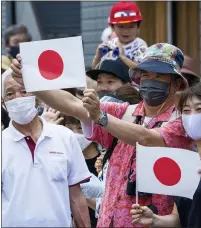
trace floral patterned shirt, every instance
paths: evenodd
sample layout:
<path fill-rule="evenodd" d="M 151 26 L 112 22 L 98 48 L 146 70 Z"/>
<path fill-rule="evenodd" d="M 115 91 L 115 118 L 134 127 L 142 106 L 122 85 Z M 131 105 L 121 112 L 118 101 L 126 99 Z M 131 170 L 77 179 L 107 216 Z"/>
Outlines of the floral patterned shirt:
<path fill-rule="evenodd" d="M 140 63 L 144 57 L 144 55 L 148 47 L 146 42 L 142 39 L 140 38 L 136 38 L 135 40 L 126 45 L 123 45 L 124 51 L 125 56 L 126 56 L 133 61 Z M 112 40 L 108 42 L 109 46 L 113 49 L 115 49 L 117 46 L 118 38 L 113 38 Z M 103 56 L 101 60 L 105 59 L 106 58 L 110 58 L 114 59 L 118 57 L 113 57 L 112 52 L 113 51 L 109 52 L 105 55 Z"/>
<path fill-rule="evenodd" d="M 130 212 L 132 206 L 135 202 L 135 196 L 128 196 L 126 192 L 127 183 L 130 167 L 133 171 L 133 178 L 135 178 L 136 172 L 136 167 L 135 158 L 131 166 L 131 157 L 135 156 L 136 148 L 119 140 L 110 159 L 107 174 L 105 190 L 99 216 L 97 227 L 144 227 L 142 226 L 132 224 L 132 219 Z M 175 107 L 171 106 L 167 111 L 154 118 L 147 126 L 147 128 L 152 128 L 157 121 L 161 122 L 162 121 L 167 123 L 167 125 L 158 129 L 168 147 L 172 147 L 188 149 L 192 149 L 192 140 L 186 136 L 184 129 L 181 122 L 181 117 L 172 122 L 168 122 L 171 117 Z M 173 208 L 173 198 L 170 196 L 152 194 L 152 196 L 139 196 L 139 205 L 154 205 L 157 207 L 159 215 L 166 215 L 171 213 Z M 111 134 L 107 132 L 104 128 L 98 125 L 94 125 L 93 128 L 92 136 L 89 140 L 95 141 L 103 145 L 107 149 L 109 148 L 114 138 Z M 129 104 L 125 103 L 121 104 L 117 103 L 101 103 L 101 109 L 106 112 L 120 119 L 121 119 Z M 143 119 L 145 115 L 143 101 L 137 105 L 132 115 L 135 116 L 142 116 Z"/>

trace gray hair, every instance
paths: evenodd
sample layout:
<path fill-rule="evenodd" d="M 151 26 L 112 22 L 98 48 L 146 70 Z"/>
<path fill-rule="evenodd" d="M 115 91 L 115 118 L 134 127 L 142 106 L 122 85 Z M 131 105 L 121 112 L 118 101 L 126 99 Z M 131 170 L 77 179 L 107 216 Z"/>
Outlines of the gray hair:
<path fill-rule="evenodd" d="M 5 93 L 5 87 L 6 81 L 10 80 L 12 77 L 12 70 L 13 69 L 9 68 L 2 74 L 2 96 L 4 99 Z"/>

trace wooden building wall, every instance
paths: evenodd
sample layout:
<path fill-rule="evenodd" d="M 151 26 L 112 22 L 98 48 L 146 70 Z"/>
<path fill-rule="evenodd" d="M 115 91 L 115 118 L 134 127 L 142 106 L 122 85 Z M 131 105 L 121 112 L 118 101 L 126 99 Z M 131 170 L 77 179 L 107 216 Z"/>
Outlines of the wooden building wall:
<path fill-rule="evenodd" d="M 186 54 L 190 56 L 200 62 L 200 26 L 200 1 L 171 1 L 172 7 L 172 14 L 168 16 L 172 17 L 172 44 L 177 46 Z M 140 30 L 140 36 L 147 42 L 149 46 L 155 43 L 160 42 L 167 42 L 168 38 L 167 29 L 167 1 L 136 1 L 137 5 L 139 6 L 142 13 L 143 19 Z"/>

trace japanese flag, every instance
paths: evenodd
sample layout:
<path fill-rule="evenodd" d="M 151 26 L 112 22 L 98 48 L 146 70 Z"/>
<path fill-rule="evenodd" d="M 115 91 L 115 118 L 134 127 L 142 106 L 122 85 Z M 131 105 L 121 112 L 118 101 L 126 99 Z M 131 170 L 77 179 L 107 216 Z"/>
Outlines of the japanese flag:
<path fill-rule="evenodd" d="M 81 87 L 86 87 L 86 81 L 84 59 L 82 43 L 82 39 L 81 36 L 74 37 L 57 39 L 20 43 L 20 54 L 22 58 L 22 71 L 25 87 L 27 92 L 39 91 L 44 90 L 50 90 L 66 88 Z"/>
<path fill-rule="evenodd" d="M 199 155 L 195 152 L 182 149 L 171 148 L 155 147 L 145 147 L 138 144 L 137 147 L 137 158 L 136 162 L 137 168 L 136 175 L 137 173 L 137 188 L 139 192 L 143 192 L 176 196 L 180 196 L 190 198 L 192 199 L 196 189 L 197 189 L 200 179 L 198 172 L 198 170 L 201 166 Z"/>

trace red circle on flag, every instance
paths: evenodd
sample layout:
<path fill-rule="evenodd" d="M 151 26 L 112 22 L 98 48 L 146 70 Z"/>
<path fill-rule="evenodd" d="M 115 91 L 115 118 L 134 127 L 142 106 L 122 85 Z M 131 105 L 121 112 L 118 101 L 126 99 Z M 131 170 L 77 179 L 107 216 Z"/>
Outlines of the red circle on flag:
<path fill-rule="evenodd" d="M 47 50 L 43 52 L 42 52 L 38 59 L 38 65 L 41 76 L 48 80 L 53 80 L 61 76 L 62 73 L 64 68 L 64 64 L 62 58 L 56 51 L 51 50 Z"/>
<path fill-rule="evenodd" d="M 153 166 L 154 173 L 157 179 L 163 184 L 169 186 L 173 186 L 175 185 L 180 181 L 181 177 L 181 170 L 179 166 L 175 161 L 171 159 L 166 157 L 161 157 L 163 158 L 159 158 L 154 164 L 154 168 Z"/>

